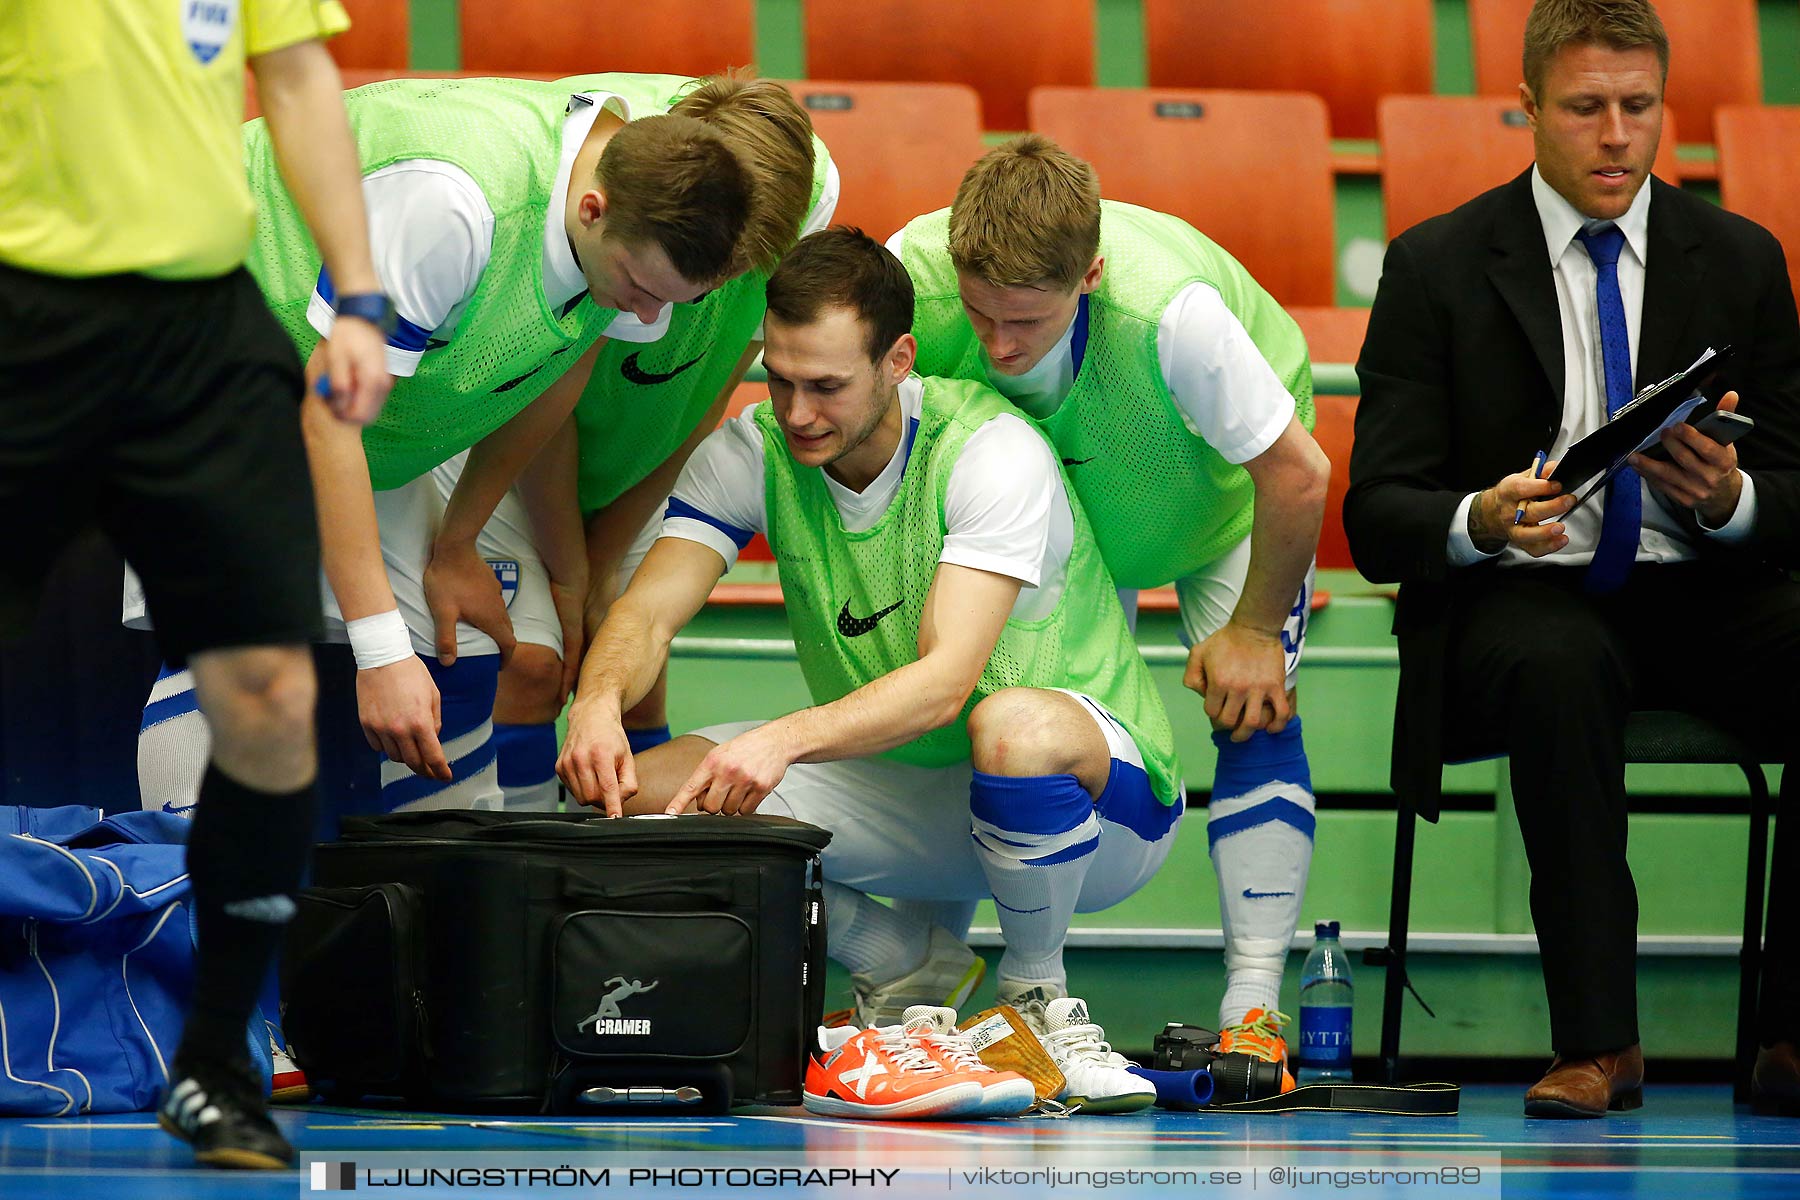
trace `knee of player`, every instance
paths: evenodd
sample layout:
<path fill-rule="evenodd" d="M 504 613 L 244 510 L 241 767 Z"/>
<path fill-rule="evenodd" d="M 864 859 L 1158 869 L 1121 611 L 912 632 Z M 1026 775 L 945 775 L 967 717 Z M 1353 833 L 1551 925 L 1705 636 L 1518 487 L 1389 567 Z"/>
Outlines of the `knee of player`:
<path fill-rule="evenodd" d="M 304 647 L 263 647 L 233 651 L 209 673 L 213 677 L 201 687 L 201 699 L 213 724 L 250 736 L 280 737 L 288 733 L 308 738 L 317 698 L 317 684 L 309 652 Z"/>
<path fill-rule="evenodd" d="M 561 691 L 564 667 L 561 657 L 549 647 L 520 642 L 500 676 L 496 701 L 496 714 L 511 723 L 539 723 L 556 720 L 562 706 Z"/>
<path fill-rule="evenodd" d="M 973 767 L 988 774 L 1018 776 L 1068 773 L 1073 769 L 1071 740 L 1049 693 L 1030 688 L 1006 688 L 988 695 L 972 709 L 968 722 Z"/>

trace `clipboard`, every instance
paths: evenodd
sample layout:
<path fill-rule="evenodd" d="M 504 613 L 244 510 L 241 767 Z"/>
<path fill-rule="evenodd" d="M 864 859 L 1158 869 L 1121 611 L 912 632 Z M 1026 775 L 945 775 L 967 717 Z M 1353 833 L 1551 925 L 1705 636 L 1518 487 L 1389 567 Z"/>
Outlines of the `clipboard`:
<path fill-rule="evenodd" d="M 1659 438 L 1663 429 L 1679 422 L 1694 420 L 1715 408 L 1719 399 L 1730 389 L 1723 380 L 1734 359 L 1734 349 L 1728 345 L 1716 351 L 1708 347 L 1688 369 L 1647 388 L 1597 430 L 1567 448 L 1552 475 L 1569 494 L 1591 478 L 1594 482 L 1578 498 L 1575 509 L 1606 485 L 1625 464 L 1627 457 Z"/>

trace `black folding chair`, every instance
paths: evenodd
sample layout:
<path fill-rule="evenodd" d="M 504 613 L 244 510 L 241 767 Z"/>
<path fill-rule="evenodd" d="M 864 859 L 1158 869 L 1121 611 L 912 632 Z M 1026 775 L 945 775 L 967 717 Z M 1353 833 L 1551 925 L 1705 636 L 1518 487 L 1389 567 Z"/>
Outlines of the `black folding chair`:
<path fill-rule="evenodd" d="M 1627 721 L 1624 741 L 1626 762 L 1642 764 L 1732 764 L 1742 769 L 1749 787 L 1751 823 L 1747 857 L 1733 1098 L 1746 1102 L 1757 1049 L 1756 1014 L 1765 918 L 1764 909 L 1771 799 L 1761 762 L 1779 756 L 1760 754 L 1753 745 L 1704 717 L 1677 711 L 1647 710 L 1632 713 Z M 1408 987 L 1405 965 L 1413 865 L 1416 811 L 1403 797 L 1398 806 L 1388 944 L 1365 952 L 1365 961 L 1386 967 L 1380 1058 L 1384 1081 L 1394 1083 L 1398 1079 L 1404 992 Z"/>

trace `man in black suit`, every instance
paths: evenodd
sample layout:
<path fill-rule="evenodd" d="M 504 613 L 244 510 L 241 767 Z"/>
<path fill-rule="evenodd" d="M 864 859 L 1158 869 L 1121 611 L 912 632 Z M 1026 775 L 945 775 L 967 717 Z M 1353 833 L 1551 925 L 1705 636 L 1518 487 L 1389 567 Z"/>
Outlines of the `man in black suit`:
<path fill-rule="evenodd" d="M 1394 783 L 1435 819 L 1441 760 L 1506 752 L 1532 876 L 1531 902 L 1543 963 L 1556 1061 L 1524 1101 L 1528 1116 L 1595 1116 L 1640 1102 L 1642 1078 L 1635 995 L 1636 893 L 1627 863 L 1622 724 L 1632 708 L 1680 708 L 1706 713 L 1786 751 L 1783 801 L 1799 800 L 1800 588 L 1784 572 L 1800 564 L 1800 328 L 1780 246 L 1766 230 L 1649 177 L 1661 130 L 1668 40 L 1649 0 L 1538 0 L 1526 25 L 1522 103 L 1534 131 L 1536 164 L 1522 176 L 1404 234 L 1391 244 L 1358 369 L 1362 387 L 1345 520 L 1356 564 L 1370 580 L 1403 583 L 1395 619 L 1403 674 L 1395 734 Z M 1687 367 L 1706 346 L 1737 350 L 1724 408 L 1739 406 L 1757 425 L 1738 450 L 1681 426 L 1663 436 L 1669 462 L 1632 457 L 1634 471 L 1571 514 L 1574 498 L 1527 468 L 1540 449 L 1553 461 L 1641 387 Z M 1772 940 L 1761 1001 L 1758 1098 L 1791 1105 L 1799 1095 L 1800 980 Z M 1794 923 L 1796 832 L 1779 829 L 1770 930 Z"/>

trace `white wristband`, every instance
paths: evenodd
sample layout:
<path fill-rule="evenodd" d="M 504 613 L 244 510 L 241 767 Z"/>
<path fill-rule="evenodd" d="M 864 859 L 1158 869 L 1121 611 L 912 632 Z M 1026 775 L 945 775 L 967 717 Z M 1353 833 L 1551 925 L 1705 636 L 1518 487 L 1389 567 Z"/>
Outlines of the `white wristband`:
<path fill-rule="evenodd" d="M 367 670 L 394 664 L 415 655 L 410 633 L 401 612 L 395 609 L 346 622 L 346 628 L 358 670 Z"/>

